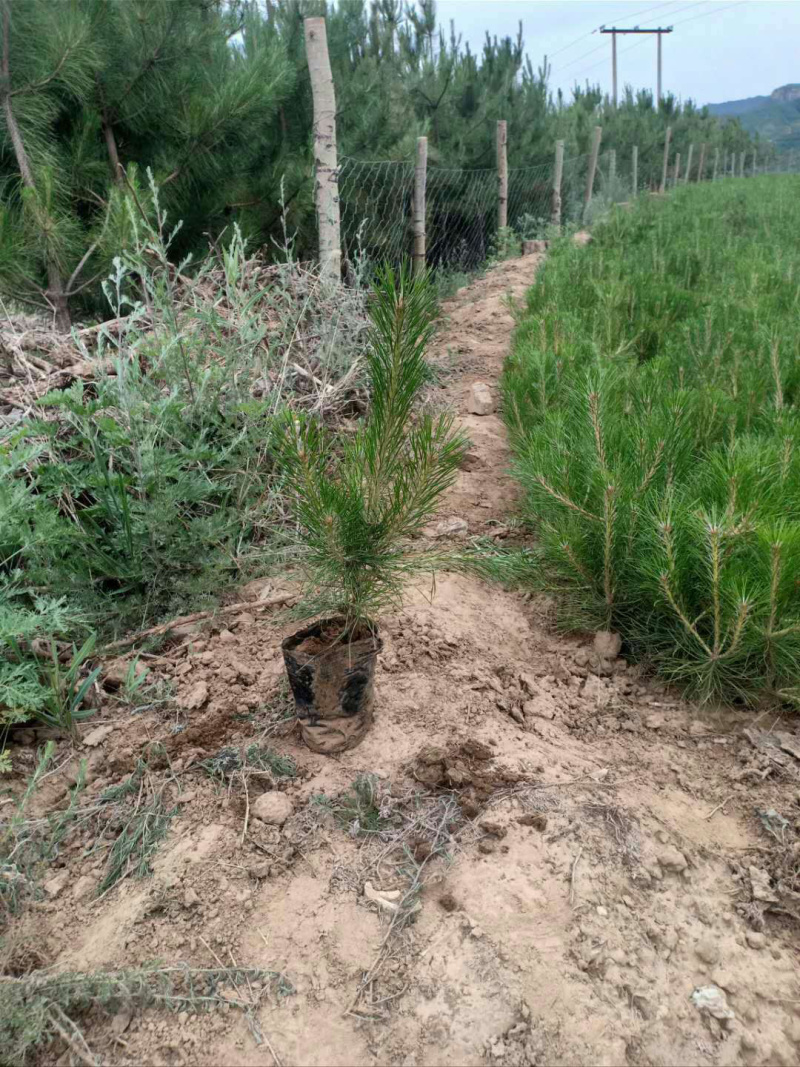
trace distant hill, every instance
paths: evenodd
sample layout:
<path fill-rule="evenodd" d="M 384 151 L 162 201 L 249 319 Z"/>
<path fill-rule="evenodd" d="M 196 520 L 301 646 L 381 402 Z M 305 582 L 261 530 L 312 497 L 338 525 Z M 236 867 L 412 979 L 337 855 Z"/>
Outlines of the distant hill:
<path fill-rule="evenodd" d="M 758 133 L 762 137 L 772 141 L 780 152 L 800 148 L 800 84 L 789 84 L 776 89 L 768 96 L 756 96 L 745 99 L 707 105 L 710 112 L 723 118 L 738 118 L 745 129 L 751 133 Z"/>

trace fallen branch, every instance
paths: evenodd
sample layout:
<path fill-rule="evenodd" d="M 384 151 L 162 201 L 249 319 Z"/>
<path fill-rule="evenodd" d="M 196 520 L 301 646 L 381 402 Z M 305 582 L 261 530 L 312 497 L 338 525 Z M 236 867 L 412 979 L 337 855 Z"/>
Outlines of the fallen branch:
<path fill-rule="evenodd" d="M 248 610 L 254 611 L 282 605 L 290 605 L 296 602 L 297 596 L 291 593 L 284 593 L 262 601 L 246 601 L 216 609 L 178 617 L 168 622 L 133 634 L 106 645 L 100 650 L 99 655 L 104 655 L 122 648 L 148 637 L 162 634 L 178 626 L 183 626 L 239 611 Z"/>

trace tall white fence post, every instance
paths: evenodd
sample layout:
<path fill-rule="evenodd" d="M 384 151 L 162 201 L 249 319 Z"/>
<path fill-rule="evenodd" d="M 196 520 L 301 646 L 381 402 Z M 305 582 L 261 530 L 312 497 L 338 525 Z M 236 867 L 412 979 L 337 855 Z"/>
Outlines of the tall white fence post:
<path fill-rule="evenodd" d="M 587 210 L 592 198 L 599 151 L 602 135 L 602 127 L 596 126 L 594 129 L 590 154 L 589 167 L 584 199 L 584 215 Z"/>
<path fill-rule="evenodd" d="M 553 181 L 551 215 L 551 221 L 553 225 L 560 226 L 561 224 L 562 205 L 561 190 L 563 175 L 564 149 L 565 145 L 564 140 L 557 140 L 555 147 L 555 164 Z"/>
<path fill-rule="evenodd" d="M 417 154 L 415 172 L 413 228 L 414 241 L 413 258 L 414 274 L 424 273 L 426 266 L 426 191 L 427 169 L 427 137 L 419 137 L 417 141 Z"/>
<path fill-rule="evenodd" d="M 669 151 L 672 133 L 671 128 L 668 126 L 665 133 L 665 138 L 663 159 L 661 183 L 660 184 L 660 192 L 663 193 L 666 191 L 667 179 L 667 173 L 669 157 Z"/>
<path fill-rule="evenodd" d="M 638 146 L 634 145 L 632 148 L 632 191 L 634 199 L 638 194 Z"/>
<path fill-rule="evenodd" d="M 497 123 L 497 163 L 498 185 L 498 231 L 507 228 L 508 222 L 507 214 L 508 202 L 508 174 L 507 151 L 507 122 L 500 119 Z"/>
<path fill-rule="evenodd" d="M 304 19 L 305 42 L 313 101 L 314 154 L 315 170 L 315 194 L 319 233 L 319 249 L 321 277 L 331 283 L 339 284 L 341 277 L 340 215 L 336 134 L 336 108 L 334 87 L 328 51 L 325 19 L 320 17 Z"/>

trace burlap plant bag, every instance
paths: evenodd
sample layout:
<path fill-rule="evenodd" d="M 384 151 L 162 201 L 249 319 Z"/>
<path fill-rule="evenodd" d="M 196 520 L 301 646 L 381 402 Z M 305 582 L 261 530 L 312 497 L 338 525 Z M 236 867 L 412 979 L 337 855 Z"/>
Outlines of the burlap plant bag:
<path fill-rule="evenodd" d="M 383 643 L 376 633 L 365 628 L 348 639 L 341 636 L 344 626 L 343 618 L 331 618 L 319 621 L 285 639 L 282 643 L 285 664 L 305 742 L 312 750 L 330 755 L 355 747 L 364 738 L 373 720 L 375 666 Z"/>

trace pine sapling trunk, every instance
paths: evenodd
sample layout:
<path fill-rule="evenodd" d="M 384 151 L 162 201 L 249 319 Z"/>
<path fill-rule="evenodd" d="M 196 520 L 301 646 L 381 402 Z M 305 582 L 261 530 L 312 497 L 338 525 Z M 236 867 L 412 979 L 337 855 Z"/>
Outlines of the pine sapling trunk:
<path fill-rule="evenodd" d="M 4 2 L 2 10 L 2 104 L 4 116 L 14 151 L 17 165 L 24 186 L 36 193 L 36 187 L 28 156 L 12 103 L 10 84 L 10 23 L 9 2 Z M 56 328 L 63 332 L 69 331 L 71 323 L 67 298 L 59 266 L 52 253 L 47 253 L 48 288 L 46 294 L 54 308 Z"/>
<path fill-rule="evenodd" d="M 109 119 L 108 115 L 104 112 L 102 118 L 102 128 L 108 154 L 113 181 L 117 184 L 122 184 L 122 171 L 114 129 Z"/>

